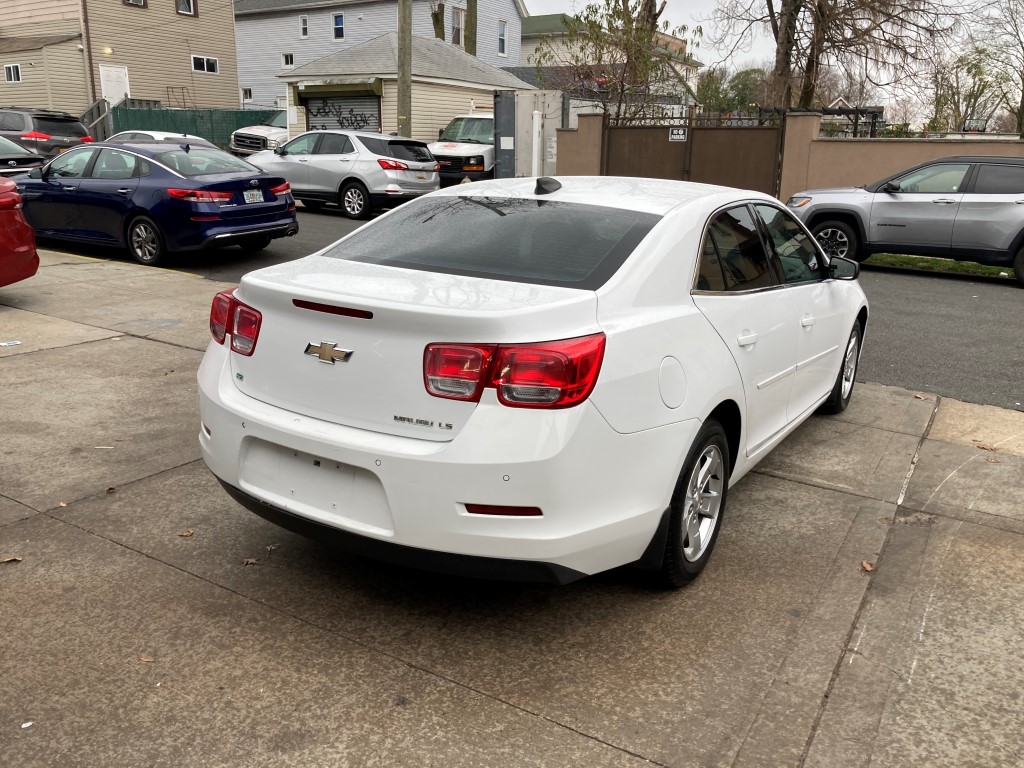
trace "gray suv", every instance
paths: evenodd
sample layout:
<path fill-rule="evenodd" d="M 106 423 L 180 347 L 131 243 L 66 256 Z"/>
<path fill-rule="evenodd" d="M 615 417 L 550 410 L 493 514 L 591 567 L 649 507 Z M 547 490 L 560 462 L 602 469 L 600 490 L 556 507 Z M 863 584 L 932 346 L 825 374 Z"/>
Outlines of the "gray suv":
<path fill-rule="evenodd" d="M 94 140 L 78 117 L 58 111 L 17 107 L 0 107 L 0 135 L 39 155 L 52 157 L 68 149 Z"/>
<path fill-rule="evenodd" d="M 862 261 L 874 253 L 885 252 L 933 256 L 997 266 L 1012 266 L 1016 279 L 1024 286 L 1024 158 L 955 156 L 926 162 L 865 187 L 812 190 L 793 195 L 786 204 L 811 230 L 827 253 Z"/>
<path fill-rule="evenodd" d="M 394 205 L 439 189 L 438 164 L 424 142 L 396 136 L 360 131 L 326 130 L 303 133 L 279 148 L 249 155 L 246 160 L 271 174 L 283 177 L 290 183 L 293 196 L 311 210 L 317 210 L 327 203 L 337 203 L 348 217 L 358 219 L 367 217 L 373 209 Z"/>

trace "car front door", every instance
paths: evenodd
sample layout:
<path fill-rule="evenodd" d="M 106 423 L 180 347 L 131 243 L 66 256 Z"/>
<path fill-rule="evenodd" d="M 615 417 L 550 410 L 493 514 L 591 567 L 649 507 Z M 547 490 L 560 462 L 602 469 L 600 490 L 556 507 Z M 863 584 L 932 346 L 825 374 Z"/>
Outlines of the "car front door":
<path fill-rule="evenodd" d="M 816 242 L 792 216 L 780 208 L 769 204 L 755 204 L 755 209 L 763 224 L 785 285 L 783 293 L 794 310 L 798 326 L 796 370 L 787 408 L 787 417 L 790 421 L 800 418 L 819 404 L 831 391 L 841 363 L 845 343 L 851 329 L 844 327 L 848 316 L 848 307 L 844 304 L 836 281 L 830 278 L 822 255 Z"/>
<path fill-rule="evenodd" d="M 78 192 L 80 183 L 98 150 L 93 146 L 69 151 L 58 156 L 43 169 L 41 179 L 28 179 L 22 188 L 25 216 L 39 235 L 81 236 L 81 222 L 78 206 Z"/>
<path fill-rule="evenodd" d="M 968 250 L 1006 250 L 1024 227 L 1024 166 L 994 163 L 980 163 L 972 189 L 965 194 L 958 211 L 953 231 L 953 248 Z"/>
<path fill-rule="evenodd" d="M 970 163 L 937 163 L 920 168 L 892 181 L 873 195 L 870 217 L 869 241 L 874 243 L 949 249 L 951 243 L 954 221 L 962 198 Z"/>
<path fill-rule="evenodd" d="M 342 182 L 350 173 L 357 155 L 355 147 L 347 135 L 336 133 L 324 133 L 314 153 L 310 156 L 308 166 L 310 191 L 325 196 L 337 195 Z"/>
<path fill-rule="evenodd" d="M 693 294 L 694 303 L 707 318 L 733 356 L 741 377 L 746 401 L 746 454 L 751 457 L 764 449 L 788 424 L 787 408 L 795 376 L 799 326 L 796 311 L 773 269 L 752 210 L 744 205 L 727 209 L 715 215 L 709 223 L 704 239 L 698 277 Z"/>
<path fill-rule="evenodd" d="M 82 233 L 91 239 L 110 242 L 120 242 L 126 222 L 126 217 L 133 207 L 132 199 L 139 184 L 139 171 L 140 158 L 136 155 L 118 149 L 102 148 L 88 173 L 79 183 L 78 202 Z"/>
<path fill-rule="evenodd" d="M 272 159 L 261 161 L 259 166 L 269 173 L 283 177 L 288 181 L 292 188 L 293 192 L 301 193 L 309 190 L 309 160 L 320 137 L 319 133 L 308 133 L 299 136 L 286 144 L 275 153 Z"/>

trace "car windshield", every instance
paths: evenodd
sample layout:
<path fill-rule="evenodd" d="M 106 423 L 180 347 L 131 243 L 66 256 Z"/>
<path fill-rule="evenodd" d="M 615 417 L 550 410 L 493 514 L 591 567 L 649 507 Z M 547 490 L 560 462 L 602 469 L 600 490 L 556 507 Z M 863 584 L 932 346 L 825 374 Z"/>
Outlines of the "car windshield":
<path fill-rule="evenodd" d="M 470 117 L 454 119 L 444 130 L 438 140 L 443 141 L 464 142 L 475 143 L 493 143 L 493 119 L 489 117 L 474 118 Z"/>
<path fill-rule="evenodd" d="M 161 153 L 155 157 L 159 162 L 185 176 L 197 176 L 230 173 L 238 173 L 257 174 L 261 172 L 258 168 L 221 150 L 191 146 L 188 150 L 178 149 Z"/>
<path fill-rule="evenodd" d="M 410 202 L 387 217 L 384 226 L 365 226 L 324 254 L 341 259 L 418 270 L 502 280 L 595 290 L 608 280 L 661 218 L 653 214 L 598 206 L 533 199 L 459 196 L 426 198 Z"/>
<path fill-rule="evenodd" d="M 0 137 L 0 153 L 9 154 L 30 154 L 29 151 L 17 144 L 3 137 Z"/>
<path fill-rule="evenodd" d="M 285 111 L 281 111 L 264 121 L 262 125 L 281 128 L 287 128 L 287 120 Z"/>
<path fill-rule="evenodd" d="M 82 123 L 76 120 L 72 120 L 56 118 L 52 118 L 34 117 L 35 131 L 47 134 L 61 136 L 68 136 L 83 137 L 89 134 Z"/>

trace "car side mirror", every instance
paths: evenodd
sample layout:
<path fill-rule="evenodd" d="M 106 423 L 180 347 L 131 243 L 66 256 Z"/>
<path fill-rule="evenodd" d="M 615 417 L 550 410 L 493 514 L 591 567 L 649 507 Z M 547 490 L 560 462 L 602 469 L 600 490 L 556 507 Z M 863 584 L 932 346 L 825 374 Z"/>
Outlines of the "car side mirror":
<path fill-rule="evenodd" d="M 279 146 L 274 149 L 274 154 L 281 156 L 287 155 L 288 153 L 285 147 Z"/>
<path fill-rule="evenodd" d="M 900 183 L 896 181 L 890 181 L 883 185 L 882 191 L 889 192 L 900 192 Z"/>
<path fill-rule="evenodd" d="M 43 177 L 42 168 L 33 168 L 28 172 L 28 177 L 34 179 L 42 179 Z"/>
<path fill-rule="evenodd" d="M 830 277 L 835 279 L 844 280 L 854 280 L 858 278 L 860 271 L 860 263 L 843 257 L 833 256 L 830 260 L 828 268 Z"/>

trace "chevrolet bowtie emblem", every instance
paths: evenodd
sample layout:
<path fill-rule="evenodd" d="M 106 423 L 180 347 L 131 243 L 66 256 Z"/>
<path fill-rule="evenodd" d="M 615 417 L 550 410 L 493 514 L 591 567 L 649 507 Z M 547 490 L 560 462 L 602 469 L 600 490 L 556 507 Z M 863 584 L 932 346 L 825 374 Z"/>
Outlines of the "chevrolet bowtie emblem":
<path fill-rule="evenodd" d="M 333 365 L 336 362 L 347 362 L 353 354 L 353 350 L 338 349 L 336 343 L 332 342 L 322 342 L 318 344 L 308 343 L 304 353 L 318 358 L 320 362 Z"/>

